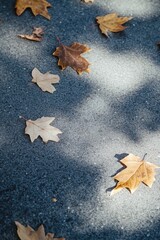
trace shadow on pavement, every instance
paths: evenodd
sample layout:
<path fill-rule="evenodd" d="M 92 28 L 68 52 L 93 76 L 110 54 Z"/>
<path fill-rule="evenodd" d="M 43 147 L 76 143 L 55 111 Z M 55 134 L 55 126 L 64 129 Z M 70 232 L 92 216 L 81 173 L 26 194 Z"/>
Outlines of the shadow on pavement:
<path fill-rule="evenodd" d="M 137 90 L 123 97 L 114 102 L 112 106 L 113 126 L 115 126 L 118 131 L 122 132 L 128 136 L 131 140 L 136 141 L 140 141 L 144 131 L 151 132 L 160 131 L 160 87 L 158 79 L 154 80 L 149 82 L 145 84 Z"/>
<path fill-rule="evenodd" d="M 18 119 L 19 115 L 35 119 L 42 114 L 47 115 L 53 113 L 58 116 L 62 113 L 69 118 L 74 118 L 74 108 L 79 106 L 93 91 L 93 86 L 87 80 L 87 76 L 80 78 L 70 70 L 63 72 L 62 84 L 57 86 L 57 93 L 52 96 L 43 93 L 37 87 L 33 92 L 33 85 L 29 84 L 33 59 L 29 63 L 30 55 L 26 56 L 28 63 L 21 61 L 13 55 L 7 56 L 2 52 L 1 56 L 3 73 L 5 77 L 2 86 L 3 97 L 2 102 L 3 115 L 0 121 L 5 125 L 1 130 L 2 135 L 1 156 L 3 167 L 1 175 L 2 182 L 1 191 L 2 196 L 1 201 L 2 206 L 0 215 L 2 223 L 1 234 L 3 240 L 17 239 L 15 226 L 12 222 L 16 220 L 35 227 L 42 223 L 47 227 L 46 231 L 54 231 L 57 236 L 63 236 L 70 240 L 113 239 L 117 240 L 124 239 L 135 240 L 153 236 L 155 240 L 160 239 L 159 226 L 159 219 L 151 224 L 150 229 L 143 229 L 130 233 L 123 230 L 111 228 L 93 231 L 83 217 L 85 204 L 89 202 L 94 205 L 97 197 L 96 192 L 101 176 L 99 168 L 83 162 L 81 156 L 74 159 L 67 156 L 53 144 L 43 145 L 39 139 L 33 146 L 23 134 L 24 124 Z M 106 47 L 114 54 L 125 51 L 136 50 L 149 55 L 154 62 L 159 64 L 160 55 L 154 44 L 158 39 L 159 24 L 157 24 L 158 17 L 152 17 L 142 21 L 135 19 L 129 23 L 125 33 L 114 35 L 114 39 L 102 37 L 95 20 L 96 16 L 105 14 L 109 11 L 94 5 L 84 5 L 78 1 L 53 1 L 53 9 L 48 11 L 52 14 L 52 20 L 49 22 L 40 17 L 35 18 L 27 11 L 20 17 L 16 17 L 13 8 L 15 1 L 8 1 L 2 0 L 2 5 L 6 5 L 1 14 L 4 25 L 19 31 L 25 30 L 25 34 L 33 26 L 43 25 L 46 29 L 45 44 L 34 46 L 41 46 L 41 56 L 34 64 L 44 64 L 44 68 L 50 69 L 54 68 L 58 73 L 57 59 L 52 58 L 52 53 L 57 45 L 56 34 L 66 45 L 76 41 Z M 111 129 L 123 133 L 131 140 L 137 142 L 141 139 L 143 131 L 155 132 L 160 130 L 160 88 L 157 79 L 149 79 L 148 83 L 143 84 L 140 88 L 117 99 L 113 97 L 109 116 L 112 120 Z M 34 43 L 18 40 L 21 50 L 25 46 L 30 47 Z M 104 123 L 109 113 L 103 112 Z M 57 203 L 52 202 L 53 197 L 57 198 Z M 150 30 L 154 21 L 154 29 Z M 105 94 L 103 99 L 107 101 Z M 62 91 L 58 91 L 59 86 Z"/>
<path fill-rule="evenodd" d="M 1 156 L 3 160 L 3 170 L 1 173 L 1 179 L 3 179 L 0 192 L 1 196 L 1 209 L 0 218 L 2 223 L 1 228 L 1 236 L 3 240 L 8 239 L 8 229 L 10 229 L 9 235 L 12 234 L 12 239 L 16 239 L 14 221 L 19 221 L 25 224 L 28 224 L 34 227 L 42 224 L 46 225 L 48 231 L 54 230 L 58 235 L 65 235 L 68 231 L 72 233 L 73 224 L 75 228 L 84 225 L 84 220 L 80 213 L 83 212 L 86 203 L 96 199 L 95 192 L 96 190 L 98 193 L 97 185 L 100 179 L 100 173 L 97 167 L 87 165 L 83 160 L 78 161 L 59 154 L 56 149 L 48 153 L 47 149 L 43 146 L 39 149 L 41 144 L 39 141 L 39 144 L 32 148 L 31 144 L 25 149 L 21 150 L 17 148 L 17 152 L 14 148 L 9 150 L 7 156 Z M 57 198 L 57 203 L 52 202 L 52 198 Z"/>

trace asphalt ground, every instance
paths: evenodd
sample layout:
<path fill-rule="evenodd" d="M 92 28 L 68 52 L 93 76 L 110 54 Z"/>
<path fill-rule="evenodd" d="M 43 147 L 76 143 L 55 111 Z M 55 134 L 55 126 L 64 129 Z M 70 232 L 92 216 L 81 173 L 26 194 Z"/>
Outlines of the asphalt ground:
<path fill-rule="evenodd" d="M 125 189 L 111 198 L 108 190 L 115 185 L 112 176 L 122 167 L 118 161 L 126 154 L 132 153 L 141 157 L 147 152 L 146 160 L 160 166 L 160 51 L 155 44 L 160 40 L 160 0 L 154 0 L 97 0 L 92 4 L 86 4 L 78 0 L 48 0 L 53 6 L 48 10 L 52 17 L 50 21 L 40 16 L 34 17 L 28 9 L 20 17 L 16 16 L 14 8 L 15 1 L 7 0 L 1 0 L 0 11 L 1 45 L 1 75 L 1 119 L 0 142 L 1 146 L 0 201 L 1 205 L 0 218 L 1 223 L 0 234 L 2 240 L 17 240 L 16 227 L 13 221 L 18 221 L 25 225 L 29 225 L 36 229 L 40 224 L 44 224 L 46 231 L 55 233 L 57 237 L 64 237 L 68 240 L 119 240 L 160 239 L 160 172 L 157 168 L 156 180 L 151 189 L 142 184 L 134 194 L 131 194 Z M 90 63 L 91 74 L 84 73 L 80 76 L 70 68 L 62 72 L 57 64 L 57 58 L 51 55 L 59 44 L 56 35 L 65 46 L 77 42 L 87 45 L 93 50 L 83 55 Z M 31 143 L 28 136 L 24 134 L 25 121 L 18 119 L 20 115 L 28 119 L 34 120 L 43 116 L 56 117 L 53 125 L 62 131 L 59 143 L 51 142 L 44 144 L 40 138 Z M 123 33 L 111 34 L 109 38 L 102 35 L 96 23 L 95 18 L 115 11 L 121 16 L 133 16 L 132 20 L 127 23 L 128 28 Z M 60 83 L 56 85 L 56 92 L 52 94 L 42 92 L 35 84 L 31 83 L 31 73 L 34 66 L 44 73 L 49 71 L 60 76 Z M 45 32 L 43 42 L 33 42 L 17 38 L 18 34 L 32 33 L 32 27 L 43 27 Z M 57 202 L 52 202 L 53 198 L 57 198 Z"/>

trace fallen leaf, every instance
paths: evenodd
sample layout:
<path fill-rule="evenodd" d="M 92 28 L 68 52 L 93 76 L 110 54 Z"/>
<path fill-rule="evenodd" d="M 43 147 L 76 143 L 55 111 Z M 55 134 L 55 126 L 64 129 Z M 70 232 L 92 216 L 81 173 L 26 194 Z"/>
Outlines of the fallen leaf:
<path fill-rule="evenodd" d="M 122 25 L 123 24 L 127 22 L 133 18 L 131 17 L 117 17 L 119 16 L 115 13 L 110 13 L 112 14 L 108 14 L 104 16 L 100 16 L 96 17 L 97 21 L 97 22 L 99 25 L 99 27 L 103 34 L 105 34 L 107 37 L 109 32 L 118 32 L 122 31 L 127 27 Z"/>
<path fill-rule="evenodd" d="M 57 135 L 62 133 L 59 129 L 52 126 L 49 124 L 56 118 L 52 117 L 41 117 L 43 118 L 38 118 L 38 119 L 34 121 L 32 120 L 27 120 L 26 123 L 25 134 L 28 134 L 30 137 L 31 142 L 32 142 L 40 136 L 45 143 L 47 143 L 49 140 L 57 142 L 59 141 L 59 137 Z"/>
<path fill-rule="evenodd" d="M 149 162 L 147 162 L 143 160 L 141 160 L 141 158 L 132 154 L 130 154 L 121 160 L 120 161 L 122 164 L 123 165 L 127 167 L 128 168 L 126 168 L 114 176 L 114 179 L 118 181 L 118 182 L 115 188 L 111 191 L 111 195 L 112 195 L 120 191 L 124 188 L 125 188 L 129 189 L 131 193 L 135 192 L 138 187 L 140 184 L 142 182 L 148 186 L 151 187 L 153 183 L 155 180 L 155 169 L 159 167 Z"/>
<path fill-rule="evenodd" d="M 48 72 L 44 74 L 43 74 L 36 68 L 35 67 L 32 71 L 32 78 L 33 76 L 32 82 L 36 83 L 42 90 L 42 91 L 46 91 L 50 93 L 54 93 L 52 92 L 56 91 L 55 87 L 51 84 L 58 83 L 60 79 L 58 75 L 55 75 Z"/>
<path fill-rule="evenodd" d="M 33 35 L 34 33 L 37 37 L 41 38 L 44 33 L 43 29 L 40 27 L 35 28 L 34 26 L 34 28 Z"/>
<path fill-rule="evenodd" d="M 40 15 L 41 15 L 46 18 L 49 19 L 51 18 L 48 12 L 47 8 L 52 6 L 50 5 L 52 4 L 49 3 L 45 0 L 17 0 L 16 3 L 15 7 L 16 9 L 16 13 L 18 16 L 22 14 L 26 9 L 27 8 L 31 8 L 32 12 L 35 16 Z"/>
<path fill-rule="evenodd" d="M 36 231 L 29 226 L 26 227 L 19 223 L 20 222 L 15 221 L 15 223 L 17 227 L 17 233 L 20 239 L 23 240 L 65 240 L 65 238 L 55 238 L 54 235 L 55 234 L 49 233 L 46 235 L 45 236 L 44 226 L 42 225 L 36 230 L 38 231 Z"/>
<path fill-rule="evenodd" d="M 70 46 L 66 46 L 62 44 L 61 43 L 60 47 L 57 47 L 55 53 L 54 51 L 53 55 L 58 57 L 59 58 L 58 65 L 61 66 L 62 70 L 67 69 L 65 68 L 69 66 L 73 69 L 79 74 L 81 74 L 83 71 L 88 72 L 90 71 L 88 67 L 90 65 L 88 61 L 85 58 L 81 57 L 81 54 L 89 51 L 91 49 L 84 45 L 75 42 Z"/>
<path fill-rule="evenodd" d="M 160 42 L 159 43 L 158 41 L 157 46 L 160 47 Z"/>
<path fill-rule="evenodd" d="M 31 35 L 26 34 L 24 35 L 18 35 L 18 37 L 22 37 L 21 38 L 33 41 L 42 41 L 42 36 L 44 33 L 42 28 L 40 27 L 36 28 L 35 27 Z"/>
<path fill-rule="evenodd" d="M 86 3 L 92 2 L 91 3 L 95 1 L 93 0 L 82 0 Z"/>

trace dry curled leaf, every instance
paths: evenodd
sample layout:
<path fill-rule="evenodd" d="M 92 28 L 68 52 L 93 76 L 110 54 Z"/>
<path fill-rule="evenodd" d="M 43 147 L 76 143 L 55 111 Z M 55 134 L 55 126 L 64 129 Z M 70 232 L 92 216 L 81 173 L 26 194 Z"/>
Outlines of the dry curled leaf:
<path fill-rule="evenodd" d="M 96 17 L 97 21 L 98 25 L 99 23 L 99 27 L 101 31 L 101 32 L 107 36 L 108 36 L 109 31 L 110 32 L 118 32 L 122 31 L 127 27 L 122 25 L 123 24 L 127 22 L 133 18 L 131 17 L 117 17 L 119 16 L 115 13 L 110 13 L 112 14 L 108 14 L 104 16 L 100 16 Z"/>
<path fill-rule="evenodd" d="M 62 70 L 67 69 L 65 68 L 69 66 L 73 69 L 79 74 L 81 74 L 83 71 L 88 72 L 90 71 L 88 67 L 89 67 L 90 64 L 89 63 L 85 58 L 81 57 L 81 54 L 89 51 L 91 49 L 85 45 L 80 44 L 75 42 L 70 46 L 66 46 L 62 44 L 58 47 L 57 46 L 55 53 L 54 51 L 53 55 L 58 57 L 59 58 L 58 65 L 61 66 Z"/>
<path fill-rule="evenodd" d="M 17 233 L 20 239 L 23 240 L 65 240 L 65 238 L 56 238 L 55 239 L 54 234 L 50 233 L 45 234 L 44 226 L 42 225 L 36 230 L 38 231 L 36 231 L 29 226 L 26 227 L 24 226 L 20 223 L 16 221 L 15 222 L 15 223 L 17 227 Z"/>
<path fill-rule="evenodd" d="M 42 90 L 42 91 L 46 91 L 50 93 L 54 93 L 52 92 L 56 91 L 55 87 L 51 84 L 58 83 L 60 79 L 58 75 L 55 75 L 48 72 L 44 74 L 43 74 L 36 68 L 35 67 L 32 71 L 32 78 L 33 76 L 32 82 L 36 83 Z"/>
<path fill-rule="evenodd" d="M 31 35 L 26 34 L 22 35 L 23 34 L 17 36 L 20 37 L 21 37 L 21 38 L 33 41 L 42 41 L 42 36 L 44 33 L 42 28 L 41 27 L 35 28 L 34 26 L 34 29 Z"/>
<path fill-rule="evenodd" d="M 50 19 L 50 16 L 47 9 L 48 7 L 52 7 L 50 6 L 52 5 L 45 0 L 17 0 L 16 3 L 15 7 L 16 9 L 16 13 L 18 16 L 22 14 L 27 8 L 31 8 L 32 12 L 35 16 L 40 15 L 41 15 L 46 18 L 49 19 Z"/>
<path fill-rule="evenodd" d="M 111 195 L 112 195 L 120 191 L 124 188 L 125 188 L 129 189 L 131 193 L 135 192 L 138 187 L 140 184 L 142 182 L 148 186 L 151 187 L 153 183 L 155 180 L 155 169 L 159 167 L 149 162 L 147 162 L 143 160 L 139 157 L 132 154 L 130 154 L 121 160 L 120 161 L 126 168 L 114 176 L 114 179 L 118 181 L 118 182 L 115 188 L 111 191 Z"/>
<path fill-rule="evenodd" d="M 49 140 L 57 142 L 60 140 L 58 136 L 58 134 L 60 134 L 62 133 L 59 129 L 52 126 L 49 124 L 56 118 L 52 117 L 41 117 L 34 121 L 32 120 L 27 120 L 26 123 L 25 134 L 28 134 L 30 137 L 31 142 L 32 142 L 40 136 L 45 143 L 47 143 Z"/>

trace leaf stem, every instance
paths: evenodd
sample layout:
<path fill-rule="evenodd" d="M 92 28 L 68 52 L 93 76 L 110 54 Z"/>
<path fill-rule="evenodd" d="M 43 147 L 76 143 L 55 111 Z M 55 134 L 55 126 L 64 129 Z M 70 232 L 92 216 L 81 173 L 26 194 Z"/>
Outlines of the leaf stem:
<path fill-rule="evenodd" d="M 148 153 L 145 153 L 142 159 L 143 160 L 144 160 L 147 154 Z"/>
<path fill-rule="evenodd" d="M 19 118 L 24 120 L 27 121 L 28 121 L 25 117 L 21 116 L 19 116 Z"/>

